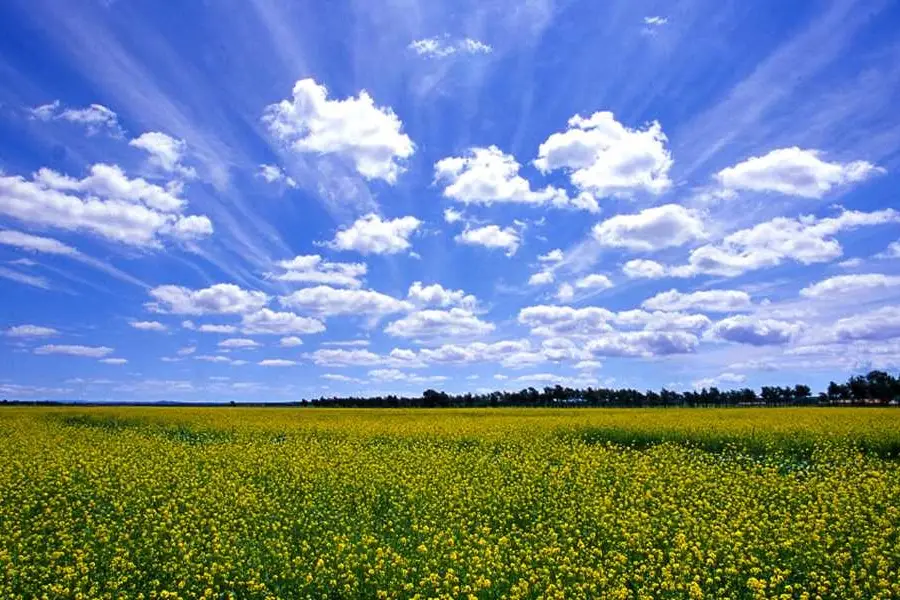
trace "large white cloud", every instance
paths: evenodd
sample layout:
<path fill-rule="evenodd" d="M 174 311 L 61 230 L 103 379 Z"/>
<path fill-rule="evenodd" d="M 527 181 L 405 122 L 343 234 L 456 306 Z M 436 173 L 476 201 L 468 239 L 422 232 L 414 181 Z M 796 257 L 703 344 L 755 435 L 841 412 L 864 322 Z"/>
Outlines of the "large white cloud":
<path fill-rule="evenodd" d="M 129 179 L 119 167 L 114 165 L 97 164 L 91 167 L 90 174 L 82 179 L 71 178 L 48 169 L 40 169 L 30 181 L 20 176 L 0 176 L 0 213 L 27 224 L 73 231 L 84 231 L 115 241 L 135 246 L 160 246 L 162 238 L 193 239 L 207 236 L 212 233 L 212 224 L 206 216 L 185 216 L 181 214 L 186 202 L 178 196 L 175 189 L 168 189 L 149 183 L 141 178 Z"/>
<path fill-rule="evenodd" d="M 411 303 L 371 290 L 362 290 L 340 289 L 327 286 L 317 286 L 298 290 L 286 296 L 280 296 L 280 302 L 285 306 L 323 317 L 342 315 L 353 315 L 377 317 L 399 312 L 405 312 L 413 308 Z"/>
<path fill-rule="evenodd" d="M 672 186 L 668 173 L 674 161 L 666 147 L 667 139 L 659 123 L 654 121 L 642 129 L 631 129 L 616 121 L 612 112 L 597 112 L 587 118 L 576 115 L 569 119 L 567 131 L 552 134 L 539 148 L 538 157 L 533 164 L 543 172 L 564 168 L 569 173 L 572 183 L 580 189 L 598 196 L 629 196 L 638 190 L 658 195 Z"/>
<path fill-rule="evenodd" d="M 409 216 L 393 219 L 384 219 L 374 214 L 369 214 L 358 219 L 350 226 L 337 232 L 333 241 L 328 244 L 331 248 L 339 250 L 352 250 L 365 254 L 395 254 L 409 249 L 411 245 L 409 239 L 421 225 L 421 221 L 413 216 Z"/>
<path fill-rule="evenodd" d="M 646 209 L 636 214 L 619 214 L 593 226 L 593 236 L 602 246 L 619 247 L 637 251 L 652 251 L 669 247 L 680 246 L 706 237 L 702 217 L 695 212 L 674 203 Z"/>
<path fill-rule="evenodd" d="M 501 249 L 505 250 L 507 256 L 513 256 L 517 251 L 521 243 L 520 235 L 518 231 L 511 227 L 500 228 L 499 226 L 493 224 L 475 228 L 467 228 L 455 237 L 456 242 L 467 245 L 480 246 L 490 249 Z"/>
<path fill-rule="evenodd" d="M 583 209 L 592 212 L 600 210 L 595 199 L 589 194 L 583 194 L 571 199 L 565 190 L 551 186 L 535 190 L 528 181 L 519 175 L 520 165 L 513 156 L 506 154 L 493 145 L 487 148 L 471 148 L 466 156 L 445 158 L 435 163 L 435 182 L 445 184 L 443 196 L 468 204 L 514 203 L 536 205 L 547 205 L 563 208 Z"/>
<path fill-rule="evenodd" d="M 216 284 L 209 287 L 197 290 L 175 285 L 164 285 L 151 289 L 150 294 L 156 301 L 147 305 L 151 310 L 176 314 L 202 315 L 207 314 L 240 314 L 256 312 L 268 303 L 270 297 L 263 292 L 245 290 L 234 284 Z"/>
<path fill-rule="evenodd" d="M 165 172 L 184 177 L 193 177 L 197 174 L 194 169 L 181 163 L 186 151 L 186 143 L 161 132 L 145 132 L 137 138 L 130 140 L 129 145 L 147 152 L 150 157 L 150 163 Z"/>
<path fill-rule="evenodd" d="M 256 312 L 244 314 L 242 318 L 242 331 L 247 334 L 270 334 L 277 335 L 300 334 L 312 334 L 319 333 L 325 330 L 325 326 L 321 321 L 312 318 L 299 316 L 290 312 L 277 312 L 267 308 L 263 308 Z"/>
<path fill-rule="evenodd" d="M 761 346 L 786 344 L 796 337 L 803 329 L 803 324 L 774 319 L 769 319 L 748 315 L 739 315 L 726 318 L 715 323 L 708 333 L 708 337 L 737 343 Z"/>
<path fill-rule="evenodd" d="M 703 290 L 687 293 L 672 289 L 665 292 L 660 293 L 644 301 L 641 306 L 649 310 L 674 311 L 696 310 L 714 312 L 736 312 L 748 310 L 752 307 L 752 302 L 749 294 L 739 290 Z"/>
<path fill-rule="evenodd" d="M 849 295 L 865 295 L 880 290 L 900 287 L 900 276 L 892 276 L 881 274 L 872 273 L 870 274 L 861 274 L 845 275 L 830 277 L 800 290 L 800 295 L 812 298 L 844 296 Z"/>
<path fill-rule="evenodd" d="M 324 284 L 342 287 L 359 288 L 362 284 L 362 278 L 367 272 L 367 265 L 363 263 L 355 263 L 333 262 L 325 260 L 320 255 L 299 255 L 292 259 L 279 261 L 277 265 L 285 271 L 271 276 L 275 279 L 281 281 L 308 284 Z"/>
<path fill-rule="evenodd" d="M 774 150 L 762 156 L 753 157 L 719 172 L 716 177 L 725 188 L 732 190 L 747 190 L 757 192 L 772 192 L 809 198 L 820 198 L 835 187 L 863 180 L 884 170 L 866 161 L 855 161 L 844 163 L 823 161 L 819 151 L 788 147 Z"/>
<path fill-rule="evenodd" d="M 292 97 L 268 106 L 262 119 L 272 135 L 298 153 L 336 154 L 350 161 L 361 175 L 369 179 L 381 179 L 392 184 L 403 170 L 403 162 L 414 153 L 414 143 L 402 130 L 402 122 L 390 107 L 377 107 L 367 91 L 361 91 L 358 97 L 329 100 L 327 88 L 310 78 L 296 81 L 292 91 Z"/>
<path fill-rule="evenodd" d="M 421 310 L 412 313 L 387 325 L 385 332 L 390 335 L 398 337 L 423 339 L 468 337 L 479 336 L 492 332 L 495 328 L 493 324 L 481 320 L 470 311 L 462 308 L 452 308 L 448 310 Z"/>

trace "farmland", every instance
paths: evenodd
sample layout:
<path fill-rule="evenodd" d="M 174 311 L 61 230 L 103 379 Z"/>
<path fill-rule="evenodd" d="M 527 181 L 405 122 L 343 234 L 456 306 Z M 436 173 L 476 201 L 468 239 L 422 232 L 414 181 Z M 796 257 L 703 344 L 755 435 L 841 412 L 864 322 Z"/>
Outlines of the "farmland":
<path fill-rule="evenodd" d="M 900 598 L 900 413 L 891 408 L 390 410 L 202 408 L 6 408 L 0 409 L 0 597 L 7 598 L 864 598 Z"/>

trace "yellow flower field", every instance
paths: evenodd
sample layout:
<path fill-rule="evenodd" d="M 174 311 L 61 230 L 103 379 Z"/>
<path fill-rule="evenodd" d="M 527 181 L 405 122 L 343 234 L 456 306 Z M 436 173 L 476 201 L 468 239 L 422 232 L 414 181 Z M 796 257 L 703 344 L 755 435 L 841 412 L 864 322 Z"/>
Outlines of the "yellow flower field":
<path fill-rule="evenodd" d="M 387 410 L 204 408 L 50 408 L 4 407 L 0 410 L 0 598 L 324 598 L 855 598 L 900 598 L 900 413 L 895 409 L 839 409 Z"/>

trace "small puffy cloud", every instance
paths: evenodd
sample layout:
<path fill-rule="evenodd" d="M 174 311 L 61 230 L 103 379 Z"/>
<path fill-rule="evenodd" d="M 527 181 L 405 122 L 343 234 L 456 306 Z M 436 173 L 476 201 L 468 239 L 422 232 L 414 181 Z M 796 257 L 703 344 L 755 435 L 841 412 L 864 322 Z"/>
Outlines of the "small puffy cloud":
<path fill-rule="evenodd" d="M 367 266 L 363 263 L 355 263 L 333 262 L 325 260 L 320 255 L 299 255 L 292 259 L 279 261 L 277 265 L 285 271 L 271 276 L 275 279 L 284 282 L 311 284 L 324 284 L 342 287 L 359 288 L 362 284 L 362 278 L 367 274 Z"/>
<path fill-rule="evenodd" d="M 829 331 L 831 337 L 840 342 L 863 341 L 876 341 L 889 340 L 900 337 L 900 306 L 885 306 L 872 311 L 839 319 Z"/>
<path fill-rule="evenodd" d="M 457 308 L 453 308 L 449 310 L 421 310 L 412 313 L 387 325 L 385 332 L 390 335 L 397 337 L 421 339 L 472 337 L 479 336 L 492 332 L 495 328 L 493 324 L 483 321 L 468 310 Z"/>
<path fill-rule="evenodd" d="M 148 153 L 150 157 L 149 163 L 167 173 L 183 177 L 192 177 L 196 176 L 195 170 L 182 164 L 182 160 L 185 154 L 186 144 L 183 140 L 176 139 L 166 134 L 159 132 L 146 132 L 129 142 L 130 146 L 140 149 Z"/>
<path fill-rule="evenodd" d="M 425 366 L 421 359 L 412 350 L 394 349 L 387 355 L 380 355 L 365 349 L 322 348 L 306 356 L 317 365 L 322 366 L 339 367 L 362 366 L 383 366 L 397 368 L 417 368 Z"/>
<path fill-rule="evenodd" d="M 569 119 L 567 131 L 554 133 L 540 146 L 534 165 L 544 173 L 563 168 L 568 173 L 573 184 L 582 191 L 598 196 L 628 197 L 639 191 L 660 195 L 672 185 L 668 173 L 673 163 L 671 154 L 666 147 L 667 138 L 658 122 L 654 121 L 642 129 L 631 129 L 616 121 L 612 112 L 597 112 L 587 118 L 576 115 Z"/>
<path fill-rule="evenodd" d="M 188 356 L 194 354 L 197 350 L 196 346 L 189 346 L 185 347 L 182 347 L 175 353 L 179 356 Z"/>
<path fill-rule="evenodd" d="M 297 184 L 295 180 L 289 176 L 287 176 L 281 168 L 276 165 L 262 164 L 259 167 L 258 176 L 265 180 L 266 182 L 274 184 L 282 183 L 288 187 L 292 188 L 296 188 Z"/>
<path fill-rule="evenodd" d="M 532 286 L 536 286 L 547 285 L 554 282 L 555 278 L 555 273 L 551 270 L 544 270 L 533 274 L 529 277 L 528 284 Z"/>
<path fill-rule="evenodd" d="M 251 349 L 260 347 L 262 345 L 252 339 L 244 338 L 232 338 L 223 340 L 218 343 L 218 347 L 226 349 Z"/>
<path fill-rule="evenodd" d="M 752 157 L 740 163 L 722 170 L 715 176 L 721 185 L 727 189 L 736 191 L 771 192 L 808 198 L 821 198 L 835 187 L 861 181 L 885 170 L 865 161 L 855 161 L 844 163 L 823 161 L 821 157 L 822 153 L 816 150 L 806 150 L 795 147 L 774 150 L 763 156 Z"/>
<path fill-rule="evenodd" d="M 533 335 L 545 337 L 587 337 L 614 332 L 613 325 L 628 329 L 638 328 L 648 331 L 699 331 L 708 327 L 712 322 L 705 315 L 674 312 L 649 312 L 641 310 L 629 310 L 616 313 L 600 307 L 591 306 L 582 308 L 563 306 L 538 305 L 524 308 L 519 312 L 518 322 L 529 327 Z"/>
<path fill-rule="evenodd" d="M 143 331 L 151 331 L 162 332 L 167 331 L 168 328 L 163 324 L 157 321 L 133 321 L 128 324 L 134 328 Z"/>
<path fill-rule="evenodd" d="M 319 333 L 325 330 L 324 324 L 317 319 L 300 316 L 290 312 L 277 312 L 267 308 L 263 308 L 256 312 L 243 315 L 242 320 L 242 331 L 247 334 L 272 334 L 277 335 L 300 334 L 312 334 Z"/>
<path fill-rule="evenodd" d="M 600 209 L 591 194 L 582 194 L 575 198 L 570 198 L 565 190 L 549 186 L 535 190 L 528 181 L 519 175 L 520 165 L 513 156 L 506 154 L 494 145 L 487 148 L 471 148 L 466 156 L 444 158 L 435 164 L 435 182 L 445 184 L 443 196 L 468 204 L 490 205 L 496 203 L 514 203 L 538 206 L 547 205 L 562 208 L 580 209 L 596 212 Z"/>
<path fill-rule="evenodd" d="M 455 210 L 451 208 L 446 208 L 443 213 L 443 218 L 446 223 L 451 224 L 461 221 L 464 215 L 459 211 Z"/>
<path fill-rule="evenodd" d="M 501 249 L 505 250 L 507 256 L 513 256 L 517 251 L 521 243 L 520 235 L 518 231 L 511 227 L 500 228 L 499 226 L 492 224 L 476 228 L 471 228 L 467 227 L 464 231 L 456 236 L 455 240 L 459 243 L 467 245 L 480 246 L 490 249 Z"/>
<path fill-rule="evenodd" d="M 327 246 L 337 250 L 353 250 L 365 255 L 370 254 L 395 254 L 409 249 L 411 245 L 409 239 L 421 225 L 421 221 L 413 216 L 384 220 L 376 214 L 369 214 L 360 218 L 350 226 L 337 232 L 334 239 Z"/>
<path fill-rule="evenodd" d="M 667 275 L 667 268 L 659 262 L 645 259 L 634 259 L 625 263 L 622 268 L 623 274 L 632 279 L 654 279 L 661 278 Z"/>
<path fill-rule="evenodd" d="M 121 135 L 121 129 L 115 112 L 100 104 L 92 104 L 83 108 L 64 108 L 58 99 L 52 103 L 39 106 L 31 110 L 32 118 L 44 121 L 61 120 L 82 125 L 86 128 L 88 135 L 94 135 L 102 130 L 116 137 Z"/>
<path fill-rule="evenodd" d="M 302 339 L 296 336 L 288 336 L 280 339 L 279 345 L 286 348 L 290 348 L 299 346 L 303 344 Z"/>
<path fill-rule="evenodd" d="M 154 288 L 149 292 L 155 301 L 147 305 L 151 310 L 167 313 L 193 315 L 216 314 L 244 314 L 258 311 L 268 303 L 270 297 L 263 292 L 245 290 L 234 284 L 216 284 L 209 287 L 197 290 L 175 285 L 164 285 Z"/>
<path fill-rule="evenodd" d="M 124 358 L 105 358 L 98 361 L 104 364 L 120 366 L 128 363 L 128 360 Z"/>
<path fill-rule="evenodd" d="M 284 306 L 307 312 L 316 315 L 325 317 L 343 315 L 353 315 L 377 317 L 399 312 L 405 312 L 413 308 L 410 303 L 372 290 L 359 290 L 339 289 L 327 286 L 318 286 L 298 290 L 286 296 L 280 297 L 280 301 Z"/>
<path fill-rule="evenodd" d="M 342 382 L 347 383 L 360 383 L 359 379 L 355 378 L 344 375 L 327 373 L 320 376 L 320 377 L 327 380 Z"/>
<path fill-rule="evenodd" d="M 438 284 L 433 284 L 425 286 L 417 280 L 409 288 L 407 298 L 410 302 L 419 307 L 425 307 L 434 306 L 443 308 L 456 307 L 472 311 L 477 307 L 478 302 L 474 295 L 467 294 L 462 290 L 449 290 Z"/>
<path fill-rule="evenodd" d="M 587 371 L 600 369 L 603 365 L 603 361 L 593 360 L 583 360 L 575 364 L 574 367 L 579 370 L 587 370 Z"/>
<path fill-rule="evenodd" d="M 643 21 L 645 25 L 653 27 L 659 27 L 664 25 L 668 23 L 668 19 L 666 17 L 658 16 L 648 16 L 644 17 Z"/>
<path fill-rule="evenodd" d="M 339 156 L 352 163 L 358 173 L 368 179 L 380 179 L 393 184 L 404 169 L 403 162 L 414 153 L 415 146 L 409 136 L 402 132 L 402 123 L 390 107 L 377 107 L 367 91 L 361 91 L 358 97 L 328 100 L 328 89 L 311 78 L 295 82 L 291 98 L 268 106 L 265 110 L 263 120 L 272 136 L 296 152 Z"/>
<path fill-rule="evenodd" d="M 590 274 L 578 279 L 575 283 L 575 287 L 578 289 L 582 289 L 605 290 L 613 287 L 613 283 L 607 276 L 600 274 Z"/>
<path fill-rule="evenodd" d="M 561 302 L 567 302 L 573 299 L 575 290 L 571 284 L 567 283 L 562 283 L 559 287 L 556 294 L 556 299 Z"/>
<path fill-rule="evenodd" d="M 228 357 L 223 355 L 194 355 L 192 358 L 199 361 L 214 363 L 224 363 L 233 364 L 234 361 Z"/>
<path fill-rule="evenodd" d="M 555 264 L 560 262 L 564 259 L 564 255 L 561 249 L 557 248 L 550 251 L 545 254 L 538 256 L 538 261 L 542 263 L 549 264 Z"/>
<path fill-rule="evenodd" d="M 322 342 L 321 345 L 325 346 L 342 347 L 367 347 L 371 343 L 367 340 L 361 339 L 355 340 L 349 340 L 327 341 Z"/>
<path fill-rule="evenodd" d="M 22 232 L 10 230 L 0 230 L 0 245 L 5 245 L 15 247 L 22 250 L 39 253 L 59 255 L 77 255 L 79 251 L 54 239 L 28 234 Z"/>
<path fill-rule="evenodd" d="M 696 310 L 714 312 L 737 312 L 749 310 L 752 306 L 751 298 L 746 292 L 738 290 L 704 290 L 687 293 L 683 293 L 671 288 L 671 290 L 660 293 L 644 301 L 641 306 L 647 310 L 676 311 Z"/>
<path fill-rule="evenodd" d="M 645 357 L 651 357 L 678 354 L 692 353 L 697 347 L 699 340 L 696 335 L 682 331 L 630 331 L 624 332 L 611 331 L 599 334 L 587 342 L 587 349 L 596 356 Z"/>
<path fill-rule="evenodd" d="M 409 44 L 408 48 L 420 56 L 428 58 L 445 58 L 456 55 L 465 54 L 489 54 L 494 50 L 491 46 L 473 38 L 452 39 L 445 35 L 415 40 Z"/>
<path fill-rule="evenodd" d="M 725 372 L 717 376 L 697 380 L 692 383 L 692 387 L 695 389 L 707 388 L 720 386 L 722 384 L 742 384 L 747 378 L 742 374 L 738 374 L 729 372 Z"/>
<path fill-rule="evenodd" d="M 595 239 L 603 246 L 624 248 L 636 251 L 652 251 L 670 247 L 680 246 L 706 237 L 703 220 L 696 212 L 674 203 L 646 209 L 636 214 L 621 214 L 610 218 L 594 226 L 592 232 Z"/>
<path fill-rule="evenodd" d="M 11 337 L 28 338 L 51 337 L 59 334 L 58 330 L 48 327 L 27 324 L 10 327 L 4 334 Z"/>
<path fill-rule="evenodd" d="M 202 324 L 196 330 L 201 333 L 226 334 L 230 334 L 237 331 L 237 327 L 233 325 L 221 324 Z"/>
<path fill-rule="evenodd" d="M 34 354 L 41 355 L 63 355 L 94 358 L 103 358 L 113 352 L 112 348 L 101 346 L 67 345 L 58 345 L 53 344 L 49 345 L 44 345 L 39 347 L 34 350 Z"/>
<path fill-rule="evenodd" d="M 266 359 L 256 363 L 260 366 L 267 367 L 288 367 L 297 365 L 298 363 L 295 361 L 284 359 Z"/>
<path fill-rule="evenodd" d="M 739 315 L 726 318 L 715 323 L 708 333 L 709 338 L 751 345 L 759 346 L 787 344 L 802 331 L 802 324 L 773 319 L 768 319 L 745 315 Z"/>
<path fill-rule="evenodd" d="M 30 225 L 91 233 L 112 241 L 139 247 L 160 247 L 164 238 L 193 239 L 212 233 L 212 224 L 206 216 L 181 214 L 187 204 L 177 194 L 177 190 L 164 188 L 148 182 L 141 178 L 131 179 L 116 165 L 96 164 L 91 167 L 89 175 L 82 179 L 75 179 L 45 168 L 38 171 L 30 181 L 20 176 L 7 176 L 0 174 L 0 214 Z"/>
<path fill-rule="evenodd" d="M 872 273 L 867 274 L 842 275 L 825 279 L 800 290 L 800 295 L 810 298 L 825 298 L 848 295 L 864 295 L 881 290 L 900 287 L 900 276 L 893 276 Z"/>

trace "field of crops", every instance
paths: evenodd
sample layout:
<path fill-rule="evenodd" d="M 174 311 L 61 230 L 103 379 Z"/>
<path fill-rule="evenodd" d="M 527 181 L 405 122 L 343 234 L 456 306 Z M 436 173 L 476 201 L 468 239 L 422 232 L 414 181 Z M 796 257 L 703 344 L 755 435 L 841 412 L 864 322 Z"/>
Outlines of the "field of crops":
<path fill-rule="evenodd" d="M 0 408 L 0 598 L 629 598 L 899 598 L 900 588 L 900 413 L 897 409 L 443 410 L 422 411 L 309 409 L 61 408 Z"/>

